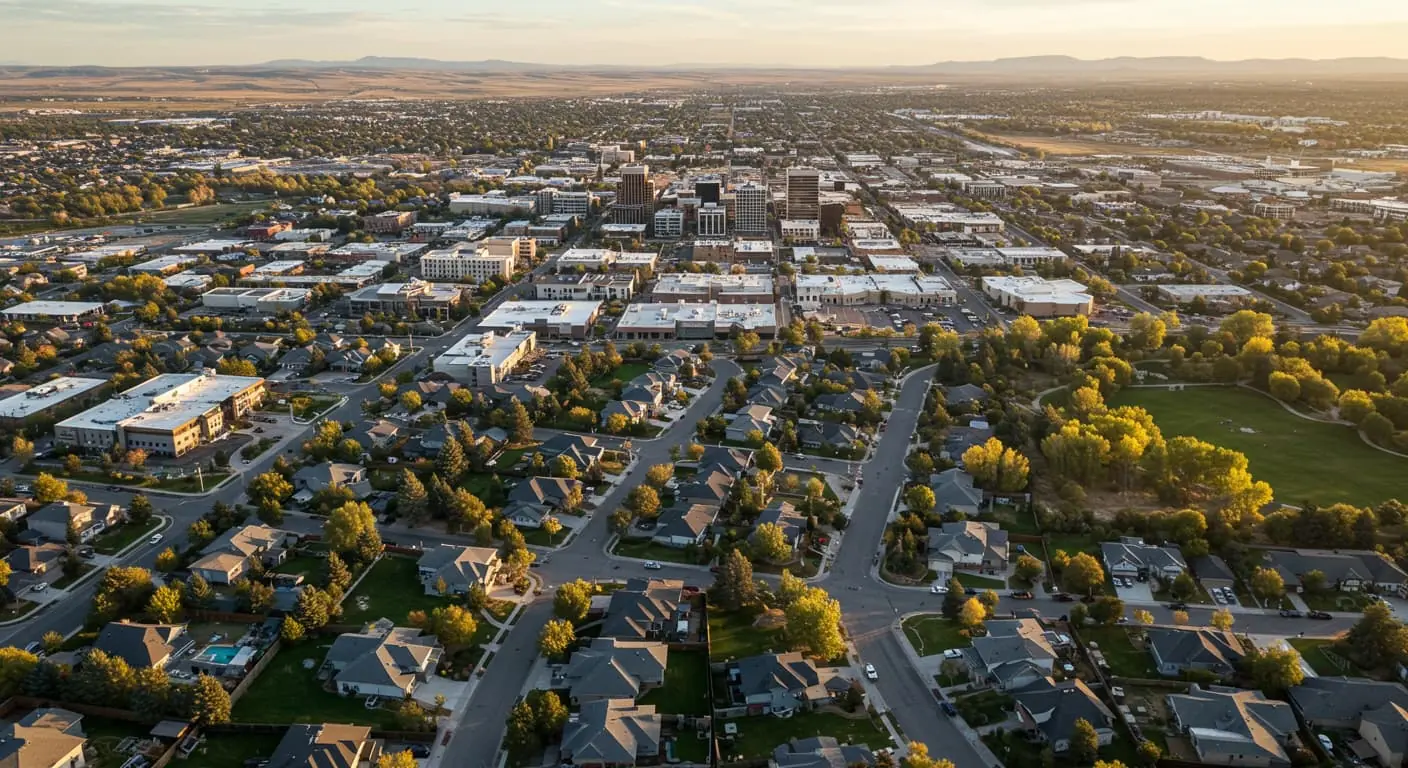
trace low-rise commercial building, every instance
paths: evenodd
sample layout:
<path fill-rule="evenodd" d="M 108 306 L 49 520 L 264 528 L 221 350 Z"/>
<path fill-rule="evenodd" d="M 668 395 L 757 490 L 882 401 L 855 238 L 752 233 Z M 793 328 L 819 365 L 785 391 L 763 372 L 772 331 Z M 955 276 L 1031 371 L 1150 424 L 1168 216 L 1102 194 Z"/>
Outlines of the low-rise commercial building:
<path fill-rule="evenodd" d="M 799 275 L 795 275 L 796 300 L 805 309 L 812 310 L 827 306 L 851 306 L 871 304 L 896 304 L 906 306 L 948 306 L 956 303 L 956 292 L 946 279 L 937 276 L 897 274 L 849 275 Z"/>
<path fill-rule="evenodd" d="M 410 211 L 387 211 L 363 218 L 363 225 L 367 232 L 375 234 L 398 234 L 415 223 L 417 216 L 416 212 Z"/>
<path fill-rule="evenodd" d="M 696 302 L 708 302 L 713 301 L 724 304 L 746 304 L 771 303 L 775 301 L 775 285 L 772 277 L 768 275 L 746 274 L 668 273 L 660 276 L 651 293 L 652 300 L 661 303 Z"/>
<path fill-rule="evenodd" d="M 172 254 L 159 257 L 130 267 L 133 272 L 163 276 L 177 273 L 189 265 L 194 264 L 200 261 L 199 256 L 187 254 Z"/>
<path fill-rule="evenodd" d="M 471 281 L 477 284 L 491 279 L 510 280 L 513 274 L 516 260 L 514 253 L 491 254 L 487 247 L 431 251 L 420 258 L 420 268 L 423 279 L 439 281 Z"/>
<path fill-rule="evenodd" d="M 447 374 L 466 385 L 474 387 L 484 387 L 496 384 L 503 380 L 523 358 L 536 348 L 536 333 L 530 330 L 501 333 L 491 332 L 467 334 L 433 361 L 433 370 Z"/>
<path fill-rule="evenodd" d="M 7 320 L 59 323 L 73 322 L 88 317 L 102 315 L 105 310 L 105 304 L 94 302 L 68 301 L 41 301 L 27 302 L 1 310 L 0 315 Z"/>
<path fill-rule="evenodd" d="M 1181 284 L 1177 285 L 1158 285 L 1156 289 L 1160 299 L 1177 304 L 1186 304 L 1199 299 L 1210 304 L 1237 304 L 1251 302 L 1255 295 L 1249 290 L 1241 286 L 1224 284 Z"/>
<path fill-rule="evenodd" d="M 458 214 L 463 213 L 497 216 L 522 215 L 531 215 L 537 212 L 537 197 L 533 195 L 510 197 L 501 192 L 481 195 L 452 193 L 449 198 L 448 205 L 450 212 Z"/>
<path fill-rule="evenodd" d="M 491 254 L 496 256 L 509 255 L 514 257 L 515 268 L 521 268 L 533 263 L 537 256 L 538 239 L 531 236 L 516 236 L 500 235 L 486 238 L 479 243 Z M 530 233 L 533 228 L 528 227 Z"/>
<path fill-rule="evenodd" d="M 72 377 L 60 377 L 35 386 L 0 401 L 0 421 L 12 423 L 21 422 L 29 418 L 50 415 L 63 408 L 83 403 L 97 396 L 101 387 L 107 382 L 103 379 Z"/>
<path fill-rule="evenodd" d="M 658 255 L 650 252 L 625 252 L 606 249 L 594 249 L 570 248 L 556 259 L 556 267 L 559 273 L 580 268 L 590 271 L 612 270 L 631 271 L 638 269 L 654 269 L 658 260 Z"/>
<path fill-rule="evenodd" d="M 204 307 L 217 310 L 255 312 L 274 314 L 281 311 L 296 311 L 307 305 L 311 295 L 311 290 L 296 288 L 257 288 L 223 287 L 210 290 L 201 295 L 201 302 Z"/>
<path fill-rule="evenodd" d="M 1069 279 L 1046 280 L 1039 277 L 990 276 L 982 278 L 982 287 L 985 294 L 1003 306 L 1034 317 L 1047 317 L 1087 315 L 1093 310 L 1094 300 L 1084 285 Z"/>
<path fill-rule="evenodd" d="M 615 300 L 628 301 L 633 297 L 636 282 L 634 274 L 626 272 L 608 273 L 585 272 L 580 274 L 572 273 L 545 276 L 534 281 L 535 298 L 544 301 L 606 301 Z"/>
<path fill-rule="evenodd" d="M 957 248 L 949 250 L 949 259 L 957 265 L 963 267 L 1009 267 L 1032 268 L 1055 261 L 1061 261 L 1067 258 L 1065 253 L 1057 249 L 1041 247 L 1006 247 L 1002 248 Z"/>
<path fill-rule="evenodd" d="M 628 306 L 617 324 L 614 334 L 616 338 L 624 340 L 715 339 L 726 338 L 736 331 L 751 331 L 764 338 L 775 336 L 777 329 L 777 313 L 775 304 L 754 304 L 684 303 L 673 304 L 651 303 L 638 303 Z"/>
<path fill-rule="evenodd" d="M 463 300 L 463 287 L 455 284 L 439 284 L 413 279 L 404 283 L 390 283 L 368 286 L 348 296 L 350 311 L 354 317 L 369 313 L 399 316 L 414 316 L 427 319 L 448 319 L 454 310 Z"/>
<path fill-rule="evenodd" d="M 322 257 L 322 261 L 341 263 L 361 263 L 371 261 L 398 264 L 421 252 L 427 250 L 428 246 L 423 243 L 396 242 L 392 243 L 372 242 L 374 243 L 348 243 L 329 251 Z"/>
<path fill-rule="evenodd" d="M 779 228 L 781 237 L 788 240 L 806 242 L 814 242 L 820 239 L 820 222 L 816 219 L 787 219 L 779 221 Z"/>
<path fill-rule="evenodd" d="M 479 328 L 497 330 L 534 330 L 543 338 L 565 338 L 582 339 L 587 338 L 600 312 L 601 301 L 507 301 L 479 322 Z"/>
<path fill-rule="evenodd" d="M 106 451 L 116 444 L 128 449 L 140 448 L 154 455 L 178 457 L 226 432 L 229 424 L 241 418 L 260 404 L 265 394 L 264 378 L 227 376 L 206 373 L 202 374 L 163 374 L 136 386 L 97 406 L 55 425 L 55 442 L 89 451 Z"/>

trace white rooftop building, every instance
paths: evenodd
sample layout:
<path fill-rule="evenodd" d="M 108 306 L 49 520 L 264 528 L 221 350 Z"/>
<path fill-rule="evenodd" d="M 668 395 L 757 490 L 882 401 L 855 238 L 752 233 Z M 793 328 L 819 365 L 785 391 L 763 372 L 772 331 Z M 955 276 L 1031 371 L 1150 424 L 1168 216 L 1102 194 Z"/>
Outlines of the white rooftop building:
<path fill-rule="evenodd" d="M 19 420 L 42 414 L 93 391 L 108 383 L 103 379 L 68 377 L 60 377 L 35 386 L 25 391 L 0 400 L 0 418 Z"/>
<path fill-rule="evenodd" d="M 71 322 L 86 317 L 99 315 L 104 312 L 105 305 L 97 302 L 65 301 L 53 301 L 42 300 L 28 302 L 0 310 L 0 315 L 9 320 L 25 320 L 47 322 Z"/>
<path fill-rule="evenodd" d="M 256 377 L 223 376 L 212 373 L 197 374 L 162 374 L 55 425 L 55 442 L 90 450 L 106 450 L 116 444 L 128 449 L 140 448 L 156 455 L 179 457 L 199 445 L 211 441 L 226 431 L 226 425 L 242 417 L 259 404 L 264 394 L 264 379 Z"/>
<path fill-rule="evenodd" d="M 196 263 L 200 260 L 197 255 L 183 254 L 172 254 L 159 257 L 130 267 L 131 271 L 150 274 L 163 275 L 176 272 L 188 265 Z"/>
<path fill-rule="evenodd" d="M 537 334 L 532 330 L 501 333 L 491 332 L 467 334 L 433 361 L 433 370 L 447 374 L 468 386 L 483 387 L 496 384 L 503 380 L 523 358 L 535 349 Z"/>
<path fill-rule="evenodd" d="M 917 274 L 823 275 L 799 275 L 794 276 L 797 301 L 806 311 L 828 306 L 851 306 L 871 304 L 896 304 L 906 306 L 947 306 L 955 303 L 957 296 L 952 286 L 942 277 Z"/>
<path fill-rule="evenodd" d="M 506 301 L 479 322 L 479 327 L 484 329 L 505 330 L 534 330 L 542 337 L 586 338 L 599 315 L 601 301 L 546 301 L 526 300 L 522 301 Z"/>
<path fill-rule="evenodd" d="M 1048 280 L 1032 276 L 990 276 L 982 278 L 982 287 L 985 294 L 1003 306 L 1034 317 L 1046 317 L 1088 315 L 1092 311 L 1094 302 L 1085 285 L 1069 279 Z"/>
<path fill-rule="evenodd" d="M 681 302 L 672 304 L 658 303 L 635 303 L 628 306 L 618 322 L 614 334 L 617 339 L 628 340 L 711 339 L 726 338 L 736 331 L 752 331 L 764 338 L 775 336 L 777 329 L 777 310 L 775 304 L 747 304 L 687 303 Z"/>

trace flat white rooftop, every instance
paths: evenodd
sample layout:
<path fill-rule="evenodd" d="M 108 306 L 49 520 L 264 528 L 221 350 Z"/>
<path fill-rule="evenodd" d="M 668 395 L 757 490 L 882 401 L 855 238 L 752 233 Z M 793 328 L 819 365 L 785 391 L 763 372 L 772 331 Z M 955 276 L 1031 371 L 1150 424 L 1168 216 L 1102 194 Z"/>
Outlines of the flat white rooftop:
<path fill-rule="evenodd" d="M 249 241 L 232 239 L 212 239 L 177 247 L 171 250 L 177 253 L 191 253 L 195 254 L 206 253 L 221 253 L 236 250 L 240 250 L 253 244 Z"/>
<path fill-rule="evenodd" d="M 435 360 L 435 370 L 441 370 L 453 366 L 471 367 L 500 365 L 521 346 L 535 339 L 537 333 L 530 330 L 504 333 L 489 332 L 468 334 L 457 341 Z"/>
<path fill-rule="evenodd" d="M 20 304 L 0 311 L 0 314 L 12 316 L 47 315 L 58 316 L 79 315 L 103 310 L 104 304 L 95 302 L 55 301 L 38 300 Z"/>
<path fill-rule="evenodd" d="M 526 300 L 504 302 L 493 312 L 481 320 L 479 327 L 501 329 L 544 322 L 561 325 L 584 326 L 597 314 L 601 305 L 600 301 L 547 301 Z"/>
<path fill-rule="evenodd" d="M 0 401 L 0 418 L 23 419 L 82 395 L 104 385 L 107 380 L 101 379 L 70 377 L 60 377 L 36 386 Z"/>
<path fill-rule="evenodd" d="M 262 265 L 255 270 L 255 275 L 280 275 L 303 267 L 306 263 L 302 260 L 275 260 Z"/>
<path fill-rule="evenodd" d="M 91 430 L 114 430 L 120 428 L 167 431 L 180 427 L 216 407 L 239 392 L 262 381 L 259 377 L 225 376 L 213 374 L 163 374 L 136 386 L 97 406 L 61 422 L 57 426 Z"/>
<path fill-rule="evenodd" d="M 736 326 L 745 329 L 772 328 L 777 325 L 776 304 L 743 304 L 681 303 L 636 303 L 628 306 L 617 324 L 616 332 L 663 331 L 674 331 L 680 323 L 726 329 Z"/>
<path fill-rule="evenodd" d="M 1178 285 L 1159 285 L 1158 289 L 1168 295 L 1194 297 L 1200 296 L 1247 297 L 1252 295 L 1251 291 L 1241 286 L 1221 284 L 1180 284 Z"/>
<path fill-rule="evenodd" d="M 879 271 L 893 273 L 916 273 L 920 271 L 918 263 L 909 257 L 899 256 L 878 256 L 870 255 L 868 260 L 873 268 Z"/>
<path fill-rule="evenodd" d="M 1073 280 L 1067 279 L 1048 280 L 1033 276 L 991 276 L 982 278 L 984 288 L 988 288 L 1031 302 L 1073 303 L 1080 304 L 1088 303 L 1092 298 L 1086 286 Z"/>
<path fill-rule="evenodd" d="M 131 270 L 146 272 L 158 272 L 196 262 L 196 256 L 192 254 L 173 254 L 163 256 L 132 266 Z"/>

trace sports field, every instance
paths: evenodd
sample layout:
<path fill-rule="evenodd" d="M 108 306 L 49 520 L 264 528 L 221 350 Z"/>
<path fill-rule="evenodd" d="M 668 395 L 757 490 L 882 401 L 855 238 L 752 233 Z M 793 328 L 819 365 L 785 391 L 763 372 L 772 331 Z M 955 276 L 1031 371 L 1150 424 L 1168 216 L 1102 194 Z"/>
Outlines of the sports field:
<path fill-rule="evenodd" d="M 1125 389 L 1111 398 L 1110 405 L 1139 405 L 1150 411 L 1166 438 L 1187 435 L 1246 454 L 1253 477 L 1271 484 L 1277 501 L 1298 506 L 1308 502 L 1323 505 L 1346 501 L 1360 506 L 1375 505 L 1390 498 L 1408 498 L 1408 488 L 1403 479 L 1408 470 L 1408 460 L 1368 447 L 1350 427 L 1305 420 L 1289 413 L 1269 397 L 1242 389 L 1215 387 L 1189 387 L 1178 392 L 1159 388 Z"/>

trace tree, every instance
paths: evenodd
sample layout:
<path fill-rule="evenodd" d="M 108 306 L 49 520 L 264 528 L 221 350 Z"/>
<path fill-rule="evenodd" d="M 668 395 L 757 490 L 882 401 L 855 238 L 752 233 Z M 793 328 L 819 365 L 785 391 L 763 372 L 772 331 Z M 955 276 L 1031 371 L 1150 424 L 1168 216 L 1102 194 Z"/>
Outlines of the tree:
<path fill-rule="evenodd" d="M 192 575 L 187 583 L 186 596 L 192 606 L 200 608 L 207 607 L 214 597 L 214 592 L 207 581 L 197 573 Z"/>
<path fill-rule="evenodd" d="M 262 510 L 281 510 L 283 501 L 294 494 L 294 488 L 284 476 L 275 471 L 269 471 L 256 476 L 249 484 L 246 492 L 250 501 Z"/>
<path fill-rule="evenodd" d="M 68 454 L 64 460 L 64 469 L 66 474 L 72 476 L 78 473 L 82 470 L 82 460 L 80 456 L 76 454 Z"/>
<path fill-rule="evenodd" d="M 1174 610 L 1172 616 L 1173 624 L 1180 626 L 1186 626 L 1189 621 L 1189 615 L 1187 611 L 1183 610 Z"/>
<path fill-rule="evenodd" d="M 326 594 L 309 584 L 299 593 L 294 614 L 295 618 L 308 630 L 317 630 L 326 625 L 330 619 L 330 614 Z"/>
<path fill-rule="evenodd" d="M 156 589 L 150 597 L 146 606 L 146 612 L 155 621 L 159 623 L 175 623 L 180 617 L 182 613 L 182 593 L 178 587 L 170 586 L 163 586 Z"/>
<path fill-rule="evenodd" d="M 1308 593 L 1319 593 L 1324 591 L 1328 582 L 1324 573 L 1316 568 L 1307 572 L 1301 576 L 1301 583 L 1304 590 Z"/>
<path fill-rule="evenodd" d="M 191 720 L 200 725 L 210 725 L 227 723 L 230 719 L 231 706 L 229 694 L 223 687 L 216 676 L 209 675 L 199 675 L 191 695 Z"/>
<path fill-rule="evenodd" d="M 563 454 L 554 458 L 550 463 L 550 471 L 552 477 L 563 478 L 574 480 L 580 476 L 580 471 L 574 459 L 569 456 Z"/>
<path fill-rule="evenodd" d="M 129 520 L 134 523 L 142 524 L 150 520 L 154 513 L 154 507 L 146 495 L 142 494 L 136 494 L 132 498 L 129 504 L 128 511 Z"/>
<path fill-rule="evenodd" d="M 782 469 L 783 463 L 780 453 L 775 445 L 769 443 L 764 445 L 754 453 L 754 462 L 759 471 L 766 472 L 770 474 Z"/>
<path fill-rule="evenodd" d="M 1184 571 L 1174 578 L 1170 585 L 1170 592 L 1173 597 L 1179 600 L 1186 600 L 1194 596 L 1197 592 L 1197 585 L 1193 578 L 1188 572 Z"/>
<path fill-rule="evenodd" d="M 807 586 L 803 580 L 793 575 L 789 569 L 783 569 L 775 594 L 779 606 L 785 609 L 805 593 Z"/>
<path fill-rule="evenodd" d="M 1105 595 L 1098 598 L 1090 605 L 1090 616 L 1098 623 L 1108 625 L 1115 624 L 1124 614 L 1124 603 L 1117 597 Z"/>
<path fill-rule="evenodd" d="M 542 655 L 550 659 L 560 659 L 564 657 L 576 639 L 574 626 L 570 621 L 559 619 L 552 619 L 544 627 L 539 638 L 539 649 Z"/>
<path fill-rule="evenodd" d="M 1133 620 L 1140 625 L 1148 626 L 1153 624 L 1155 619 L 1153 615 L 1150 611 L 1143 609 L 1136 609 L 1133 614 Z"/>
<path fill-rule="evenodd" d="M 927 746 L 923 743 L 911 741 L 908 745 L 908 753 L 900 762 L 900 768 L 954 768 L 954 764 L 948 759 L 931 757 L 928 753 Z"/>
<path fill-rule="evenodd" d="M 1089 721 L 1083 718 L 1079 718 L 1074 722 L 1069 750 L 1071 755 L 1079 764 L 1091 764 L 1098 755 L 1099 743 L 1099 738 L 1095 729 Z"/>
<path fill-rule="evenodd" d="M 1284 593 L 1284 582 L 1282 577 L 1277 571 L 1259 566 L 1251 575 L 1249 582 L 1252 593 L 1264 603 L 1279 599 Z"/>
<path fill-rule="evenodd" d="M 1209 619 L 1209 625 L 1220 630 L 1230 630 L 1234 622 L 1234 618 L 1230 611 L 1223 609 L 1214 610 Z"/>
<path fill-rule="evenodd" d="M 739 549 L 732 549 L 724 558 L 716 575 L 711 592 L 713 600 L 722 607 L 728 610 L 738 610 L 755 602 L 757 597 L 752 564 Z"/>
<path fill-rule="evenodd" d="M 550 541 L 560 532 L 563 530 L 563 525 L 556 517 L 548 516 L 542 520 L 541 526 L 543 530 L 549 537 Z"/>
<path fill-rule="evenodd" d="M 950 620 L 958 620 L 965 604 L 964 589 L 958 579 L 955 577 L 950 579 L 947 586 L 948 591 L 945 595 L 941 609 L 942 616 Z"/>
<path fill-rule="evenodd" d="M 960 610 L 958 620 L 963 627 L 971 631 L 980 627 L 987 618 L 988 611 L 981 601 L 975 597 L 967 599 Z"/>
<path fill-rule="evenodd" d="M 628 495 L 625 505 L 639 517 L 645 519 L 652 519 L 658 514 L 660 506 L 659 496 L 654 489 L 648 486 L 643 485 L 634 487 Z"/>
<path fill-rule="evenodd" d="M 424 486 L 415 474 L 408 469 L 403 469 L 397 494 L 397 502 L 396 509 L 398 514 L 407 518 L 414 523 L 418 523 L 429 517 L 429 497 Z"/>
<path fill-rule="evenodd" d="M 647 470 L 646 477 L 646 482 L 658 491 L 664 489 L 666 485 L 674 476 L 674 465 L 667 463 L 663 463 L 652 466 Z"/>
<path fill-rule="evenodd" d="M 402 407 L 409 413 L 414 413 L 422 408 L 422 399 L 418 391 L 412 390 L 408 390 L 400 394 L 399 401 Z"/>
<path fill-rule="evenodd" d="M 1162 757 L 1162 750 L 1156 743 L 1146 739 L 1140 742 L 1137 749 L 1139 757 L 1144 764 L 1151 767 L 1156 765 Z"/>
<path fill-rule="evenodd" d="M 436 473 L 454 484 L 467 470 L 467 462 L 462 448 L 458 441 L 453 439 L 447 439 L 442 446 L 435 461 Z"/>
<path fill-rule="evenodd" d="M 409 750 L 404 750 L 393 753 L 389 752 L 383 753 L 378 759 L 375 768 L 418 768 L 419 762 Z"/>
<path fill-rule="evenodd" d="M 761 342 L 758 334 L 750 331 L 745 331 L 737 335 L 733 341 L 735 350 L 738 355 L 747 355 L 753 352 Z"/>
<path fill-rule="evenodd" d="M 286 643 L 296 643 L 304 637 L 305 631 L 303 625 L 295 618 L 291 616 L 285 617 L 280 630 L 280 637 Z"/>
<path fill-rule="evenodd" d="M 1246 659 L 1246 664 L 1256 688 L 1260 689 L 1273 696 L 1283 695 L 1292 687 L 1299 685 L 1305 678 L 1299 654 L 1294 649 L 1271 646 L 1267 648 L 1254 650 Z"/>
<path fill-rule="evenodd" d="M 1273 371 L 1270 375 L 1268 381 L 1268 389 L 1273 397 L 1287 403 L 1293 403 L 1301 398 L 1301 383 L 1295 376 L 1279 371 Z"/>
<path fill-rule="evenodd" d="M 32 485 L 33 495 L 36 502 L 47 504 L 64 499 L 68 493 L 68 487 L 66 482 L 47 473 L 42 472 L 37 475 Z"/>
<path fill-rule="evenodd" d="M 10 454 L 16 461 L 18 466 L 23 467 L 31 462 L 35 453 L 35 448 L 33 443 L 27 439 L 21 434 L 17 434 L 12 438 Z"/>
<path fill-rule="evenodd" d="M 352 580 L 352 575 L 341 556 L 334 552 L 329 552 L 326 561 L 327 587 L 343 593 L 350 587 Z"/>
<path fill-rule="evenodd" d="M 525 407 L 515 398 L 509 412 L 508 426 L 512 442 L 520 445 L 533 442 L 533 423 Z"/>
<path fill-rule="evenodd" d="M 51 655 L 60 651 L 65 641 L 63 634 L 54 630 L 46 631 L 41 640 L 45 653 Z"/>
<path fill-rule="evenodd" d="M 348 502 L 333 511 L 324 524 L 323 539 L 331 550 L 337 552 L 350 551 L 358 546 L 358 539 L 365 533 L 376 533 L 375 517 L 371 509 L 365 503 L 355 502 Z M 448 445 L 454 441 L 447 441 Z"/>
<path fill-rule="evenodd" d="M 1029 583 L 1034 583 L 1044 575 L 1045 567 L 1040 560 L 1029 554 L 1023 553 L 1017 560 L 1015 566 L 1015 576 L 1020 580 Z"/>
<path fill-rule="evenodd" d="M 554 598 L 554 616 L 575 623 L 582 621 L 588 614 L 594 589 L 593 585 L 579 578 L 573 581 L 562 584 L 556 591 Z"/>
<path fill-rule="evenodd" d="M 258 376 L 258 370 L 251 361 L 229 357 L 221 360 L 217 365 L 217 371 L 220 375 L 233 376 L 255 377 Z"/>
<path fill-rule="evenodd" d="M 470 644 L 479 624 L 472 613 L 461 606 L 454 604 L 435 608 L 431 613 L 429 619 L 430 630 L 446 648 L 461 647 Z"/>
<path fill-rule="evenodd" d="M 1363 616 L 1349 631 L 1345 643 L 1353 659 L 1364 669 L 1387 668 L 1396 662 L 1408 657 L 1408 629 L 1393 616 L 1392 609 L 1384 602 L 1374 602 L 1365 607 Z"/>
<path fill-rule="evenodd" d="M 31 652 L 12 646 L 0 647 L 0 696 L 9 697 L 18 692 L 23 681 L 35 668 L 39 662 L 38 656 Z"/>
<path fill-rule="evenodd" d="M 756 527 L 753 533 L 751 546 L 754 556 L 768 562 L 782 562 L 789 559 L 792 554 L 792 549 L 781 526 L 774 523 L 762 523 Z"/>
<path fill-rule="evenodd" d="M 1061 575 L 1063 588 L 1067 591 L 1074 593 L 1093 594 L 1094 590 L 1104 583 L 1105 577 L 1103 569 L 1098 560 L 1088 553 L 1081 552 L 1075 555 L 1062 570 Z"/>
<path fill-rule="evenodd" d="M 815 658 L 830 660 L 842 656 L 845 651 L 844 639 L 841 632 L 841 609 L 839 601 L 833 599 L 821 588 L 809 587 L 785 609 L 787 624 L 787 637 L 794 650 L 809 650 Z"/>
<path fill-rule="evenodd" d="M 924 516 L 934 510 L 936 500 L 932 489 L 926 485 L 913 485 L 905 494 L 905 502 L 909 510 L 917 515 Z"/>

